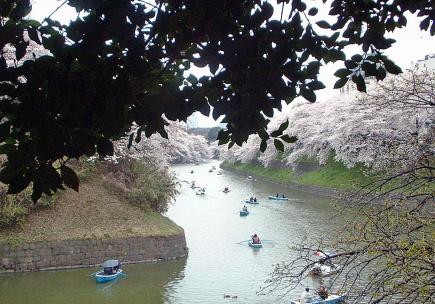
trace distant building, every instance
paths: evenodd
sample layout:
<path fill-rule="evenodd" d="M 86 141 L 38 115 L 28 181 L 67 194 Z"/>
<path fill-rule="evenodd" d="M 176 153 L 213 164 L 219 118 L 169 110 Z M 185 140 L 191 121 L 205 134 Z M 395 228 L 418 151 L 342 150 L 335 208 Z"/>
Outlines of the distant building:
<path fill-rule="evenodd" d="M 431 70 L 435 70 L 435 54 L 429 54 L 431 55 L 426 55 L 424 59 L 420 60 L 419 59 L 415 65 L 415 66 L 419 68 L 426 68 Z"/>
<path fill-rule="evenodd" d="M 188 117 L 186 123 L 187 123 L 187 127 L 188 129 L 197 128 L 198 126 L 198 120 L 197 113 L 194 113 Z"/>

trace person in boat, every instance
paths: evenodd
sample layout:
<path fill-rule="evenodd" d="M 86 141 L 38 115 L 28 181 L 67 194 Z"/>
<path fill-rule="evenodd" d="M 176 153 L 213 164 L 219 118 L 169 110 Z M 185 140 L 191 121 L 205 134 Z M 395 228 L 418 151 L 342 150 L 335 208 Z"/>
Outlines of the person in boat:
<path fill-rule="evenodd" d="M 255 196 L 253 200 L 255 202 L 257 202 L 257 198 Z"/>
<path fill-rule="evenodd" d="M 260 244 L 261 242 L 260 238 L 256 235 L 258 234 L 254 234 L 252 237 L 252 243 L 255 244 Z"/>
<path fill-rule="evenodd" d="M 190 173 L 194 173 L 193 169 L 192 171 L 191 169 Z"/>
<path fill-rule="evenodd" d="M 327 288 L 326 290 L 325 286 L 321 285 L 318 291 L 318 293 L 319 297 L 323 300 L 326 300 L 328 297 L 329 296 L 328 293 Z"/>
<path fill-rule="evenodd" d="M 279 196 L 278 192 L 276 195 L 277 199 Z"/>
<path fill-rule="evenodd" d="M 248 211 L 247 207 L 245 206 L 247 205 L 244 205 L 242 210 L 246 212 Z"/>
<path fill-rule="evenodd" d="M 254 200 L 255 199 L 251 196 L 249 200 L 251 201 L 249 202 L 253 202 Z"/>
<path fill-rule="evenodd" d="M 282 195 L 282 198 L 285 198 L 285 195 Z"/>
<path fill-rule="evenodd" d="M 228 186 L 227 188 L 226 186 L 224 189 L 225 192 L 228 192 L 229 190 Z"/>

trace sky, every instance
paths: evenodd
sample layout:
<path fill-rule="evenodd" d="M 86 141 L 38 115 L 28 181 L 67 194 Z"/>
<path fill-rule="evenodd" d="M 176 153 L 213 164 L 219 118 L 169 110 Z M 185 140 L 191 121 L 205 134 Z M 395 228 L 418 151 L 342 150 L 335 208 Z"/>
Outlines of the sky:
<path fill-rule="evenodd" d="M 393 33 L 387 36 L 398 41 L 389 49 L 384 53 L 391 59 L 403 69 L 401 70 L 412 68 L 415 63 L 426 55 L 435 53 L 435 37 L 430 36 L 428 32 L 419 30 L 419 19 L 411 14 L 406 15 L 408 22 L 405 28 L 397 30 Z M 319 78 L 324 83 L 327 88 L 317 92 L 318 99 L 326 99 L 337 92 L 332 89 L 337 78 L 333 75 L 335 71 L 343 66 L 342 62 L 334 64 L 329 64 L 321 68 Z M 54 0 L 32 0 L 33 7 L 30 18 L 42 21 L 46 17 L 52 13 L 64 1 Z M 64 5 L 51 17 L 63 23 L 65 23 L 77 17 L 77 12 L 71 7 Z M 213 126 L 218 124 L 210 118 L 199 113 L 195 116 L 195 120 L 199 127 Z M 324 9 L 320 9 L 318 14 L 315 19 L 326 19 L 331 18 L 328 14 L 328 10 Z M 350 47 L 344 51 L 348 57 L 359 52 L 358 47 Z M 208 69 L 199 69 L 193 68 L 192 73 L 198 75 L 208 74 Z M 275 17 L 279 18 L 280 8 L 275 7 Z M 308 7 L 317 0 L 307 0 Z"/>

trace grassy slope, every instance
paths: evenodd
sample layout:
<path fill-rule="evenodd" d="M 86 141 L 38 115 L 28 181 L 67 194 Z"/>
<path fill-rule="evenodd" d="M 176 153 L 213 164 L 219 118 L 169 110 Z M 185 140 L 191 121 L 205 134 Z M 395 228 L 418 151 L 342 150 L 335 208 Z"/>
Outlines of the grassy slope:
<path fill-rule="evenodd" d="M 371 181 L 370 177 L 364 176 L 362 167 L 356 167 L 349 169 L 340 163 L 330 162 L 318 170 L 306 173 L 304 175 L 295 177 L 291 169 L 266 168 L 260 165 L 252 164 L 239 164 L 241 163 L 232 164 L 224 162 L 223 166 L 243 171 L 249 174 L 266 177 L 279 182 L 291 182 L 306 185 L 312 185 L 343 190 L 348 190 L 352 189 L 356 186 L 364 185 Z"/>
<path fill-rule="evenodd" d="M 123 196 L 108 187 L 103 176 L 96 174 L 85 179 L 80 185 L 80 193 L 69 190 L 60 193 L 53 208 L 39 211 L 31 214 L 23 227 L 18 227 L 4 231 L 0 231 L 0 243 L 7 243 L 15 244 L 26 241 L 56 240 L 71 239 L 90 239 L 119 238 L 133 236 L 166 236 L 180 233 L 182 229 L 167 218 L 151 210 L 145 211 L 126 202 Z"/>

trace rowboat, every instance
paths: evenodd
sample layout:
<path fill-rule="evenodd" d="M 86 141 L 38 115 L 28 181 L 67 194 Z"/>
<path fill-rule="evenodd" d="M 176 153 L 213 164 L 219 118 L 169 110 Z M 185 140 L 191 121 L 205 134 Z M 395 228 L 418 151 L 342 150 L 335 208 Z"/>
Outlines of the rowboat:
<path fill-rule="evenodd" d="M 249 180 L 253 180 L 253 177 L 251 176 L 249 176 L 245 179 Z"/>
<path fill-rule="evenodd" d="M 319 264 L 321 263 L 316 263 L 311 269 L 309 272 L 310 275 L 316 276 L 320 276 L 324 277 L 329 276 L 335 274 L 339 272 L 341 268 L 341 266 L 333 264 L 329 265 Z"/>
<path fill-rule="evenodd" d="M 228 193 L 231 191 L 229 190 L 224 190 L 221 192 Z"/>
<path fill-rule="evenodd" d="M 262 243 L 253 243 L 253 242 L 251 239 L 249 242 L 249 246 L 255 248 L 262 248 Z"/>
<path fill-rule="evenodd" d="M 102 264 L 103 270 L 99 271 L 95 274 L 96 280 L 98 283 L 102 283 L 106 282 L 111 281 L 119 277 L 123 274 L 123 270 L 120 268 L 121 264 L 118 260 L 107 260 Z"/>
<path fill-rule="evenodd" d="M 259 202 L 257 201 L 246 200 L 245 203 L 252 204 L 259 204 Z"/>
<path fill-rule="evenodd" d="M 247 211 L 241 210 L 240 212 L 240 216 L 247 216 L 249 213 L 249 211 Z"/>
<path fill-rule="evenodd" d="M 345 299 L 346 299 L 346 295 L 331 294 L 324 300 L 319 297 L 316 297 L 312 299 L 309 301 L 304 301 L 305 304 L 333 304 L 344 303 Z M 295 299 L 297 300 L 291 300 L 290 303 L 293 304 L 300 304 L 300 299 Z"/>
<path fill-rule="evenodd" d="M 286 201 L 290 199 L 287 197 L 282 197 L 272 196 L 267 197 L 271 200 L 279 200 Z"/>
<path fill-rule="evenodd" d="M 201 191 L 197 191 L 196 194 L 197 195 L 205 195 L 205 192 Z"/>

